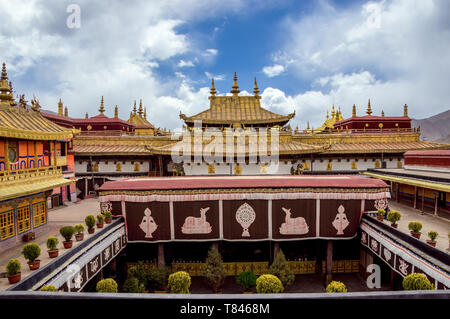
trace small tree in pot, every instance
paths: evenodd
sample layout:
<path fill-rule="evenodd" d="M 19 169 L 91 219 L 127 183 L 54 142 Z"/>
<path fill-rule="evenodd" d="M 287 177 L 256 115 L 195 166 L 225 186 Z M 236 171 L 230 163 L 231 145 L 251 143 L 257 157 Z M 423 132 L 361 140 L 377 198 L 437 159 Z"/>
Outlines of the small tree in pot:
<path fill-rule="evenodd" d="M 241 272 L 236 279 L 237 283 L 243 287 L 243 292 L 246 293 L 252 293 L 252 289 L 256 286 L 256 281 L 258 277 L 251 271 L 246 271 L 248 272 Z"/>
<path fill-rule="evenodd" d="M 347 292 L 347 288 L 346 288 L 345 284 L 339 281 L 331 281 L 326 288 L 326 292 L 329 293 L 338 293 Z"/>
<path fill-rule="evenodd" d="M 76 232 L 75 237 L 77 241 L 82 241 L 84 238 L 84 231 L 85 229 L 83 225 L 82 224 L 78 224 L 74 226 Z"/>
<path fill-rule="evenodd" d="M 8 263 L 6 268 L 8 280 L 10 284 L 14 284 L 20 281 L 21 279 L 21 265 L 18 259 L 11 259 Z"/>
<path fill-rule="evenodd" d="M 285 290 L 284 289 L 283 285 L 280 279 L 273 275 L 269 274 L 264 274 L 266 275 L 261 275 L 256 281 L 256 287 L 257 293 L 281 293 Z"/>
<path fill-rule="evenodd" d="M 289 264 L 286 259 L 284 254 L 281 249 L 280 249 L 275 258 L 275 259 L 269 269 L 269 273 L 276 276 L 276 277 L 280 279 L 282 283 L 284 288 L 286 288 L 293 284 L 295 280 L 295 275 L 290 268 Z"/>
<path fill-rule="evenodd" d="M 434 248 L 436 245 L 436 238 L 438 237 L 438 233 L 435 231 L 432 230 L 428 232 L 429 241 L 428 239 L 427 242 L 427 243 L 433 246 Z"/>
<path fill-rule="evenodd" d="M 398 226 L 397 221 L 398 221 L 401 219 L 401 215 L 398 211 L 394 210 L 392 210 L 388 212 L 387 216 L 387 220 L 391 222 L 391 226 L 395 228 L 399 227 Z"/>
<path fill-rule="evenodd" d="M 43 286 L 40 290 L 40 291 L 51 292 L 58 292 L 58 289 L 52 285 L 46 285 L 48 286 Z"/>
<path fill-rule="evenodd" d="M 59 240 L 55 237 L 49 237 L 47 240 L 46 244 L 48 249 L 48 253 L 50 258 L 54 258 L 58 256 L 59 250 L 56 248 L 59 242 Z"/>
<path fill-rule="evenodd" d="M 73 243 L 72 240 L 71 240 L 75 232 L 75 228 L 72 226 L 65 226 L 61 228 L 60 229 L 60 233 L 65 240 L 63 243 L 64 247 L 67 249 L 71 248 Z"/>
<path fill-rule="evenodd" d="M 85 219 L 86 226 L 88 227 L 88 232 L 89 234 L 93 234 L 95 232 L 95 228 L 94 228 L 96 221 L 94 216 L 92 215 L 88 215 Z"/>
<path fill-rule="evenodd" d="M 408 228 L 411 232 L 411 235 L 416 238 L 419 239 L 420 239 L 420 235 L 421 235 L 420 231 L 422 228 L 422 224 L 419 222 L 411 222 L 408 224 Z"/>
<path fill-rule="evenodd" d="M 40 246 L 35 243 L 31 243 L 25 245 L 22 250 L 22 254 L 24 255 L 25 259 L 27 259 L 30 270 L 35 270 L 39 268 L 40 266 L 40 261 L 41 260 L 37 259 L 40 255 L 41 251 Z"/>
<path fill-rule="evenodd" d="M 385 220 L 384 219 L 385 214 L 385 210 L 383 209 L 378 209 L 377 214 L 377 219 L 381 221 Z"/>
<path fill-rule="evenodd" d="M 155 293 L 165 293 L 166 291 L 167 286 L 168 282 L 168 278 L 170 274 L 170 267 L 152 267 L 147 271 L 146 280 L 147 288 Z"/>
<path fill-rule="evenodd" d="M 205 263 L 205 277 L 208 284 L 213 290 L 214 293 L 218 293 L 223 284 L 226 275 L 226 271 L 223 264 L 221 255 L 217 249 L 213 244 L 208 253 Z"/>
<path fill-rule="evenodd" d="M 110 224 L 112 221 L 112 213 L 109 211 L 105 211 L 103 214 L 105 219 L 104 221 L 106 224 Z"/>
<path fill-rule="evenodd" d="M 405 290 L 434 290 L 434 286 L 424 274 L 420 273 L 413 273 L 403 278 L 402 285 L 404 289 Z"/>
<path fill-rule="evenodd" d="M 104 218 L 103 214 L 98 214 L 97 217 L 97 228 L 103 228 L 104 224 Z"/>
<path fill-rule="evenodd" d="M 170 293 L 185 294 L 189 294 L 189 288 L 191 284 L 191 278 L 189 274 L 189 273 L 183 271 L 179 271 L 170 275 L 168 279 L 168 288 L 170 292 Z"/>
<path fill-rule="evenodd" d="M 97 283 L 96 288 L 97 292 L 104 293 L 117 293 L 118 291 L 118 285 L 115 281 L 115 280 L 111 278 L 109 278 L 101 280 Z"/>

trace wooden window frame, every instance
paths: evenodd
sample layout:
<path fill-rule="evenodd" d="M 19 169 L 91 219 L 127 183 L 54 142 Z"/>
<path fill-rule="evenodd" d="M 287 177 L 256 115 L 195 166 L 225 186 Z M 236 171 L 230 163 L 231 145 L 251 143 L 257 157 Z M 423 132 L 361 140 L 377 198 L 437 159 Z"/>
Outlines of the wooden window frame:
<path fill-rule="evenodd" d="M 24 206 L 17 208 L 17 233 L 20 234 L 30 230 L 31 228 L 30 208 L 29 204 L 28 206 Z M 19 216 L 22 212 L 23 209 L 24 216 Z"/>
<path fill-rule="evenodd" d="M 0 240 L 2 241 L 11 238 L 15 236 L 15 225 L 14 210 L 11 210 L 0 213 Z"/>
<path fill-rule="evenodd" d="M 32 205 L 33 215 L 33 224 L 34 228 L 41 226 L 46 224 L 47 221 L 46 216 L 46 203 L 47 202 L 43 201 L 42 202 L 36 203 Z"/>

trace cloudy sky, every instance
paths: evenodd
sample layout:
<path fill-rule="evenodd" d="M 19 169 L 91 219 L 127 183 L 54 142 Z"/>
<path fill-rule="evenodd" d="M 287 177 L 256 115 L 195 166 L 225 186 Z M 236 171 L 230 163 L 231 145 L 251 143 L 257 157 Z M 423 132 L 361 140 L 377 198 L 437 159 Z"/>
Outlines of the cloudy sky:
<path fill-rule="evenodd" d="M 28 100 L 35 94 L 45 109 L 56 111 L 59 98 L 68 106 L 70 117 L 83 117 L 87 111 L 90 116 L 96 115 L 103 94 L 108 116 L 113 116 L 114 105 L 118 105 L 120 118 L 128 119 L 134 101 L 142 98 L 149 120 L 157 127 L 175 129 L 181 127 L 180 112 L 193 115 L 207 108 L 210 82 L 213 76 L 220 95 L 231 91 L 234 70 L 238 75 L 238 83 L 243 94 L 253 91 L 253 78 L 257 78 L 264 107 L 284 115 L 295 110 L 296 114 L 290 125 L 305 128 L 307 120 L 315 127 L 320 125 L 333 104 L 341 107 L 344 117 L 350 117 L 352 105 L 356 103 L 358 115 L 363 115 L 370 97 L 374 114 L 401 115 L 405 102 L 409 107 L 409 115 L 414 118 L 424 118 L 450 109 L 450 0 L 320 1 L 265 1 L 226 0 L 122 1 L 0 0 L 0 61 L 7 63 L 8 74 L 16 94 L 24 93 Z"/>

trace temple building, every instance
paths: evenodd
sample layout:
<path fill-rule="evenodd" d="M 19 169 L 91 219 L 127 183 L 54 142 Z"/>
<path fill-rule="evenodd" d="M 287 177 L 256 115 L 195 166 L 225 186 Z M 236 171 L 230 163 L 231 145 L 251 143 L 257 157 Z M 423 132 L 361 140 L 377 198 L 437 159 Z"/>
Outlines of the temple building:
<path fill-rule="evenodd" d="M 3 63 L 0 84 L 0 210 L 0 248 L 5 248 L 13 245 L 18 241 L 31 239 L 47 226 L 47 209 L 51 204 L 52 199 L 50 195 L 54 189 L 64 190 L 66 194 L 75 193 L 74 181 L 65 177 L 65 173 L 69 171 L 67 162 L 68 154 L 68 146 L 73 136 L 72 130 L 64 128 L 48 120 L 42 115 L 39 101 L 34 97 L 30 107 L 22 94 L 19 103 L 15 101 L 11 84 L 8 80 L 5 63 Z"/>

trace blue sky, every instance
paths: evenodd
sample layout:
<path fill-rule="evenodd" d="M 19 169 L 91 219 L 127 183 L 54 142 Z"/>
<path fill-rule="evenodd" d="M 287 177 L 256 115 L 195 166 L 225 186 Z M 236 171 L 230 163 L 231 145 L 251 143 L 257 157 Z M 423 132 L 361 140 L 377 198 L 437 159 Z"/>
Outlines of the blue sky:
<path fill-rule="evenodd" d="M 181 126 L 179 111 L 191 116 L 207 108 L 210 82 L 213 76 L 218 92 L 225 95 L 231 89 L 233 72 L 237 71 L 240 90 L 252 93 L 254 76 L 258 81 L 263 106 L 273 111 L 284 114 L 297 111 L 290 125 L 305 128 L 308 120 L 314 127 L 320 125 L 333 104 L 342 108 L 345 117 L 351 116 L 351 106 L 356 103 L 358 115 L 364 115 L 369 97 L 375 114 L 401 115 L 405 103 L 409 105 L 410 117 L 424 118 L 450 109 L 449 81 L 450 73 L 450 31 L 450 2 L 445 0 L 319 1 L 245 1 L 241 0 L 153 1 L 76 1 L 80 11 L 80 28 L 68 28 L 67 19 L 72 12 L 66 10 L 73 1 L 41 0 L 0 1 L 0 60 L 7 63 L 8 73 L 17 94 L 24 93 L 29 100 L 34 94 L 46 109 L 56 111 L 59 98 L 68 106 L 70 117 L 83 117 L 86 112 L 91 116 L 96 115 L 102 94 L 109 117 L 113 115 L 114 106 L 118 104 L 120 117 L 127 120 L 134 101 L 142 98 L 150 121 L 157 127 L 174 129 Z"/>

